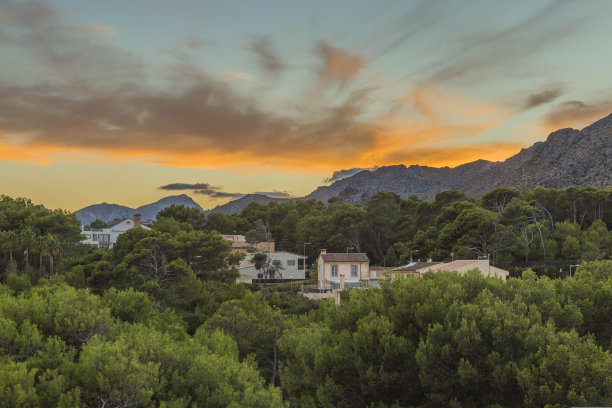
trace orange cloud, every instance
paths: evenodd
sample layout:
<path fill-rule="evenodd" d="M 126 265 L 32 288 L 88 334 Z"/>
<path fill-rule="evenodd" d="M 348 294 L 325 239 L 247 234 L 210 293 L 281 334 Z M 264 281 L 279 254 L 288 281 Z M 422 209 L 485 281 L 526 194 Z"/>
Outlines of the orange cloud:
<path fill-rule="evenodd" d="M 316 47 L 317 53 L 321 56 L 323 64 L 320 72 L 323 77 L 332 80 L 336 80 L 343 83 L 357 76 L 366 65 L 366 61 L 364 57 L 350 53 L 343 49 L 334 47 L 324 41 L 319 41 Z"/>
<path fill-rule="evenodd" d="M 308 120 L 285 117 L 258 109 L 254 101 L 237 96 L 225 85 L 214 81 L 202 74 L 197 77 L 197 85 L 186 87 L 181 93 L 150 95 L 136 89 L 108 95 L 91 94 L 88 100 L 73 100 L 69 90 L 58 89 L 49 94 L 47 89 L 13 87 L 0 90 L 0 109 L 9 119 L 0 124 L 0 157 L 40 164 L 55 160 L 103 161 L 134 161 L 180 167 L 247 169 L 254 165 L 276 171 L 328 172 L 337 169 L 403 163 L 407 164 L 454 165 L 466 160 L 482 158 L 499 160 L 522 147 L 515 144 L 482 144 L 473 141 L 474 136 L 499 124 L 506 113 L 501 107 L 422 87 L 408 99 L 421 112 L 427 112 L 426 117 L 399 119 L 396 114 L 374 120 L 362 119 L 363 108 L 371 103 L 371 88 L 354 91 L 345 101 L 328 109 L 318 109 Z"/>
<path fill-rule="evenodd" d="M 243 73 L 239 73 L 228 70 L 226 70 L 225 73 L 227 76 L 231 77 L 244 81 L 250 81 L 252 80 L 252 76 L 248 74 Z"/>
<path fill-rule="evenodd" d="M 98 24 L 90 24 L 88 25 L 80 25 L 75 27 L 76 30 L 87 33 L 105 36 L 110 37 L 116 35 L 117 31 L 115 28 Z"/>
<path fill-rule="evenodd" d="M 478 101 L 474 99 L 461 94 L 446 92 L 433 85 L 429 85 L 419 84 L 414 90 L 411 96 L 411 100 L 417 110 L 423 115 L 433 121 L 440 122 L 463 122 L 471 120 L 486 121 L 488 118 L 500 113 L 507 117 L 507 111 L 503 106 L 496 104 Z"/>

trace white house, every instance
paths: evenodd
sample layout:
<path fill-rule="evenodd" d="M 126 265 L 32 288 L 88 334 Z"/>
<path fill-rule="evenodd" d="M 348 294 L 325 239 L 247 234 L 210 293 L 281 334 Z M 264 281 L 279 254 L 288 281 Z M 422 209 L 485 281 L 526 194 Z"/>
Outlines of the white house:
<path fill-rule="evenodd" d="M 301 255 L 283 251 L 278 251 L 269 253 L 263 252 L 268 255 L 272 265 L 279 266 L 279 273 L 274 276 L 268 276 L 269 279 L 301 280 L 306 279 L 304 267 L 306 257 Z M 250 276 L 254 279 L 260 279 L 264 278 L 263 273 L 255 268 L 252 259 L 255 254 L 250 252 L 240 264 L 239 271 L 241 275 L 246 275 Z"/>
<path fill-rule="evenodd" d="M 112 248 L 117 241 L 118 236 L 130 229 L 135 228 L 142 228 L 146 230 L 150 230 L 150 227 L 142 224 L 140 214 L 135 214 L 133 219 L 117 219 L 107 224 L 108 226 L 105 228 L 100 229 L 81 226 L 82 233 L 86 238 L 80 243 L 96 245 L 99 248 L 104 248 L 108 249 Z"/>

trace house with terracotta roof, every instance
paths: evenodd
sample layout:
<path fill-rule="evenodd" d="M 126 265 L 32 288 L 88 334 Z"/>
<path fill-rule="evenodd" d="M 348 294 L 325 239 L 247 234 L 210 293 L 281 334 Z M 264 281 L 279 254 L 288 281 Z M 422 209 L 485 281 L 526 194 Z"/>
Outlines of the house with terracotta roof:
<path fill-rule="evenodd" d="M 411 262 L 405 265 L 391 269 L 391 274 L 392 278 L 411 276 L 419 276 L 427 271 L 431 267 L 440 264 L 440 262 L 432 262 L 430 259 L 426 262 Z"/>
<path fill-rule="evenodd" d="M 465 274 L 467 271 L 475 269 L 479 270 L 484 276 L 497 277 L 504 280 L 508 279 L 509 272 L 491 265 L 488 259 L 482 259 L 478 260 L 458 260 L 448 263 L 440 263 L 433 265 L 427 266 L 418 270 L 419 276 L 425 273 L 436 273 L 440 271 L 455 271 L 461 274 Z"/>
<path fill-rule="evenodd" d="M 359 286 L 364 282 L 370 282 L 371 278 L 376 280 L 377 276 L 372 277 L 370 272 L 369 259 L 365 253 L 327 253 L 326 249 L 322 249 L 318 261 L 318 278 L 319 286 L 332 285 L 337 288 L 341 288 L 353 286 Z"/>

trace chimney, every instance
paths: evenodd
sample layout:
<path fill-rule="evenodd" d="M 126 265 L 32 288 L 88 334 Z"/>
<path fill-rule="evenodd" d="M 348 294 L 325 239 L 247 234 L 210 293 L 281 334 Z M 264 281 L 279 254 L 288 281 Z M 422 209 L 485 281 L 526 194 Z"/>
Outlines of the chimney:
<path fill-rule="evenodd" d="M 134 228 L 140 228 L 141 226 L 141 215 L 139 214 L 134 214 Z"/>
<path fill-rule="evenodd" d="M 326 254 L 327 252 L 327 250 L 325 249 L 321 249 L 320 252 L 322 254 Z"/>
<path fill-rule="evenodd" d="M 344 290 L 345 286 L 345 278 L 344 274 L 340 274 L 340 290 Z"/>

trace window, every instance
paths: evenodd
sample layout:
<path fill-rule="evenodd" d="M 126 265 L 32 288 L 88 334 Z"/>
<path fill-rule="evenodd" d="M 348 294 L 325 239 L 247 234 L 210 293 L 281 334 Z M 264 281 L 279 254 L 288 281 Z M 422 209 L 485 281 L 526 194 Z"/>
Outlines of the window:
<path fill-rule="evenodd" d="M 296 265 L 296 261 L 294 260 L 287 260 L 287 266 L 294 266 Z"/>
<path fill-rule="evenodd" d="M 91 239 L 92 235 L 91 237 L 91 234 L 85 234 L 87 239 Z"/>
<path fill-rule="evenodd" d="M 351 276 L 353 277 L 357 277 L 358 275 L 358 266 L 356 265 L 351 265 Z"/>
<path fill-rule="evenodd" d="M 93 234 L 92 239 L 93 241 L 97 241 L 98 240 L 98 236 L 97 234 Z"/>
<path fill-rule="evenodd" d="M 98 237 L 100 242 L 110 242 L 110 234 L 99 234 Z"/>
<path fill-rule="evenodd" d="M 281 266 L 281 261 L 279 260 L 273 260 L 272 263 L 275 266 Z"/>
<path fill-rule="evenodd" d="M 332 277 L 337 277 L 338 275 L 338 265 L 331 265 L 331 273 Z"/>

